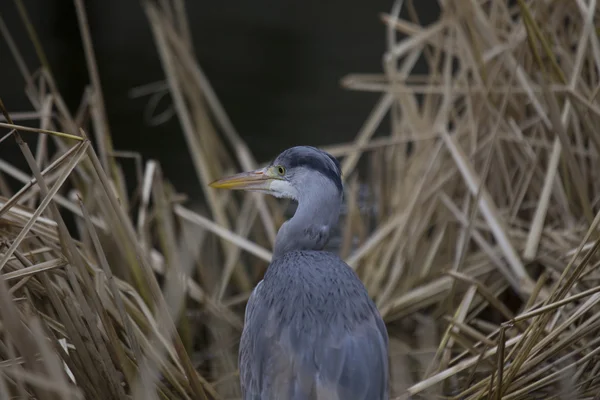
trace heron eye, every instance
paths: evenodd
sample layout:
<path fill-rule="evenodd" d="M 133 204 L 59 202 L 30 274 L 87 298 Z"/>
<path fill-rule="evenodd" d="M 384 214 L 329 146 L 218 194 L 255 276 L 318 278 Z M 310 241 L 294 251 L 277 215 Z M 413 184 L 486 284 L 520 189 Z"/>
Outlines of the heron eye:
<path fill-rule="evenodd" d="M 278 174 L 282 176 L 284 175 L 286 171 L 284 167 L 282 166 L 278 166 L 277 169 Z"/>

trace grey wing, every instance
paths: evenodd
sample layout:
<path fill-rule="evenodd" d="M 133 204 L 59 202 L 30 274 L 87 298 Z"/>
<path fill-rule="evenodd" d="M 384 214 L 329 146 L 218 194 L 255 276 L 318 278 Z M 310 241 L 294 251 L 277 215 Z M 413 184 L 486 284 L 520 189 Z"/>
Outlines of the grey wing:
<path fill-rule="evenodd" d="M 242 400 L 260 400 L 259 375 L 255 367 L 256 361 L 255 357 L 256 351 L 255 340 L 252 339 L 255 337 L 255 327 L 258 320 L 257 315 L 263 316 L 265 311 L 264 307 L 260 307 L 260 300 L 256 301 L 259 296 L 260 289 L 263 282 L 262 279 L 253 290 L 247 302 L 244 320 L 244 326 L 240 341 L 239 354 L 238 359 L 240 380 L 242 396 Z"/>
<path fill-rule="evenodd" d="M 268 305 L 260 302 L 256 289 L 247 305 L 246 322 L 240 345 L 240 375 L 243 399 L 252 400 L 388 400 L 388 382 L 387 333 L 379 314 L 348 327 L 339 321 L 316 321 L 309 327 L 282 324 L 279 316 L 269 311 Z"/>
<path fill-rule="evenodd" d="M 387 400 L 389 396 L 388 391 L 388 341 L 387 332 L 382 321 L 378 314 L 357 325 L 351 330 L 346 330 L 341 327 L 334 327 L 326 340 L 316 346 L 315 353 L 315 359 L 318 366 L 317 387 L 322 394 L 318 399 L 359 400 L 375 399 L 380 400 Z"/>

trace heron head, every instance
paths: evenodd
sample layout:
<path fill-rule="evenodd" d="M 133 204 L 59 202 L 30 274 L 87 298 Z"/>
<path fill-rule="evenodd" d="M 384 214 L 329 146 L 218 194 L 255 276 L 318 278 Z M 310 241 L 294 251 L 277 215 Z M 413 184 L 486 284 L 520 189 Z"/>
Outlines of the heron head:
<path fill-rule="evenodd" d="M 316 184 L 322 186 L 326 185 L 335 188 L 340 195 L 343 189 L 341 177 L 341 169 L 338 160 L 326 152 L 310 146 L 297 146 L 284 151 L 276 157 L 274 161 L 264 168 L 238 174 L 220 179 L 211 183 L 210 187 L 237 190 L 242 190 L 266 193 L 278 197 L 289 198 L 297 200 L 301 197 L 307 188 Z"/>

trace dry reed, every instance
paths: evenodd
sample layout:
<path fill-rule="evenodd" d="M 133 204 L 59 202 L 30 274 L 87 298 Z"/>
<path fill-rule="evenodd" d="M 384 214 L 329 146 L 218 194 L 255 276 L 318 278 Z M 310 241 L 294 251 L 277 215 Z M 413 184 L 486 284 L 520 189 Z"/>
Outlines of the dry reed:
<path fill-rule="evenodd" d="M 346 204 L 338 250 L 364 281 L 389 326 L 394 398 L 513 399 L 598 399 L 600 391 L 600 289 L 599 256 L 600 140 L 593 127 L 600 125 L 600 42 L 597 35 L 597 0 L 518 0 L 514 6 L 502 0 L 440 2 L 441 16 L 429 26 L 420 25 L 411 0 L 397 1 L 389 14 L 381 15 L 388 31 L 383 74 L 345 76 L 342 83 L 347 89 L 380 92 L 381 97 L 353 141 L 326 149 L 341 159 L 346 183 Z M 143 3 L 167 81 L 137 92 L 169 92 L 193 161 L 195 175 L 206 199 L 206 208 L 197 213 L 184 205 L 152 159 L 141 165 L 141 156 L 114 150 L 85 13 L 81 0 L 75 2 L 91 82 L 76 116 L 65 107 L 24 6 L 16 1 L 41 64 L 32 74 L 0 17 L 0 31 L 21 71 L 33 112 L 11 115 L 2 102 L 1 145 L 21 152 L 30 169 L 27 173 L 0 159 L 0 271 L 0 397 L 51 399 L 219 399 L 239 397 L 236 348 L 243 321 L 244 302 L 269 262 L 276 229 L 283 222 L 285 205 L 270 198 L 213 191 L 206 183 L 233 170 L 255 168 L 258 164 L 238 134 L 193 55 L 183 0 Z M 128 194 L 121 166 L 122 156 L 138 160 L 136 190 Z M 391 131 L 384 136 L 373 137 L 384 118 L 391 118 Z M 359 160 L 366 160 L 366 180 L 358 180 Z M 419 61 L 428 67 L 424 76 L 411 73 Z M 21 136 L 38 135 L 34 150 Z M 7 178 L 21 182 L 21 189 L 13 193 Z M 85 133 L 92 132 L 95 150 Z M 75 221 L 70 231 L 64 218 Z M 406 9 L 408 20 L 398 17 Z"/>

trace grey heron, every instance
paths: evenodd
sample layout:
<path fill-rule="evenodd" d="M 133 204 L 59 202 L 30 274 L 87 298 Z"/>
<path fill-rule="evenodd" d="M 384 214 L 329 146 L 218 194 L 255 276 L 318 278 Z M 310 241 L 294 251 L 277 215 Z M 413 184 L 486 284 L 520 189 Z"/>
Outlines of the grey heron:
<path fill-rule="evenodd" d="M 340 164 L 332 155 L 313 147 L 300 146 L 284 150 L 268 167 L 227 177 L 211 183 L 212 187 L 260 192 L 297 201 L 298 205 L 294 216 L 283 224 L 276 235 L 272 261 L 263 278 L 254 289 L 247 303 L 238 359 L 242 396 L 246 400 L 385 400 L 389 399 L 388 384 L 388 334 L 382 318 L 363 284 L 353 270 L 337 256 L 323 250 L 333 228 L 338 221 L 343 195 Z"/>

